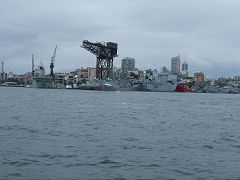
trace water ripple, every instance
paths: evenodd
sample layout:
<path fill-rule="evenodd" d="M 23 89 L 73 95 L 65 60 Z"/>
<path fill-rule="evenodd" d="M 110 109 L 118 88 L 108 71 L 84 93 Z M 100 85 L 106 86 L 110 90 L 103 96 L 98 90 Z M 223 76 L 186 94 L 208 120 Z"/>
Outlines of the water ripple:
<path fill-rule="evenodd" d="M 121 92 L 72 91 L 23 88 L 6 88 L 0 87 L 0 155 L 0 179 L 120 179 L 237 179 L 240 175 L 239 171 L 240 163 L 240 127 L 239 118 L 240 96 L 205 94 Z"/>

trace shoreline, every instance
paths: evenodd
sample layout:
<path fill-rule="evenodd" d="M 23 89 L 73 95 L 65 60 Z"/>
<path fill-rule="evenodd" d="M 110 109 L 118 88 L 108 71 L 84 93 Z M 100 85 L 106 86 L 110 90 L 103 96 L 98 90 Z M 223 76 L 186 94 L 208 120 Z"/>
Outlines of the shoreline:
<path fill-rule="evenodd" d="M 87 89 L 71 88 L 35 88 L 27 87 L 23 85 L 2 85 L 1 83 L 0 87 L 13 87 L 24 88 L 39 89 L 51 89 L 72 90 L 90 91 L 107 91 L 111 92 L 116 91 L 123 92 L 121 91 L 134 92 L 152 92 L 150 91 L 140 91 L 128 90 L 130 91 L 124 90 L 101 90 Z M 240 94 L 240 92 L 236 93 L 228 93 L 212 92 L 195 92 L 193 93 L 199 94 L 201 93 L 202 94 Z M 174 91 L 172 92 L 167 92 L 170 93 L 191 93 L 191 94 L 194 92 L 174 92 Z M 154 93 L 156 93 L 155 91 Z"/>

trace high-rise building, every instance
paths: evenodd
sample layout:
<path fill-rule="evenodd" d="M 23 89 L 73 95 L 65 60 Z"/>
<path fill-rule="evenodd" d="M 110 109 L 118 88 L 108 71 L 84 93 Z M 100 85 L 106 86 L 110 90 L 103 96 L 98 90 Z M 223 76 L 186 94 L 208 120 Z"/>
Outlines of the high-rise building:
<path fill-rule="evenodd" d="M 5 80 L 5 79 L 6 75 L 5 77 L 4 66 L 4 62 L 2 62 L 1 73 L 1 79 L 0 80 Z"/>
<path fill-rule="evenodd" d="M 184 61 L 182 65 L 182 71 L 188 71 L 188 63 Z"/>
<path fill-rule="evenodd" d="M 182 65 L 182 70 L 181 75 L 182 73 L 183 77 L 188 77 L 189 73 L 188 68 L 188 63 L 184 61 Z"/>
<path fill-rule="evenodd" d="M 180 55 L 176 57 L 173 57 L 171 60 L 171 73 L 176 74 L 180 73 Z"/>
<path fill-rule="evenodd" d="M 135 71 L 135 59 L 130 57 L 126 57 L 122 59 L 122 70 L 125 71 Z"/>

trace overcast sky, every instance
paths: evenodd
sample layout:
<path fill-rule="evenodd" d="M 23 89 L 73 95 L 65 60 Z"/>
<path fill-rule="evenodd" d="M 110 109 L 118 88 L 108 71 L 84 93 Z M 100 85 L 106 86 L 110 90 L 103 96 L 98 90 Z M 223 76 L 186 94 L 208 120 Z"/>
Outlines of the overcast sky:
<path fill-rule="evenodd" d="M 229 76 L 240 75 L 240 0 L 0 0 L 0 60 L 5 62 L 5 72 L 23 73 L 31 71 L 31 54 L 35 54 L 35 61 L 38 65 L 41 60 L 46 67 L 48 73 L 50 60 L 56 44 L 58 47 L 54 71 L 70 71 L 82 67 L 95 67 L 96 57 L 89 52 L 79 47 L 83 40 L 98 41 L 110 41 L 119 43 L 118 57 L 114 59 L 114 65 L 120 67 L 122 57 L 134 57 L 136 60 L 136 67 L 141 69 L 150 68 L 154 68 L 159 69 L 163 66 L 170 67 L 170 58 L 181 53 L 181 61 L 188 61 L 190 68 L 190 72 L 201 71 L 209 77 Z"/>

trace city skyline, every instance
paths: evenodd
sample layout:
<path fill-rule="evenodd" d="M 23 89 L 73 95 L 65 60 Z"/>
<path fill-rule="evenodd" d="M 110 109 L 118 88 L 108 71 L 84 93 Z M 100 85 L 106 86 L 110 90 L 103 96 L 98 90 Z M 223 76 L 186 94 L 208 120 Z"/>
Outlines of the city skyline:
<path fill-rule="evenodd" d="M 186 60 L 189 64 L 189 68 L 191 75 L 196 71 L 201 71 L 209 77 L 215 78 L 223 76 L 228 78 L 240 74 L 240 55 L 239 44 L 240 46 L 239 31 L 240 27 L 236 24 L 239 20 L 238 9 L 239 2 L 235 0 L 225 1 L 199 1 L 190 2 L 186 0 L 176 3 L 178 1 L 162 1 L 151 0 L 146 2 L 141 0 L 137 1 L 115 1 L 110 4 L 110 0 L 96 1 L 72 1 L 68 3 L 64 1 L 54 1 L 48 2 L 47 8 L 44 1 L 30 1 L 24 0 L 20 2 L 13 0 L 1 2 L 0 11 L 1 10 L 0 24 L 1 30 L 0 44 L 1 60 L 5 62 L 5 70 L 19 74 L 31 71 L 31 54 L 35 55 L 36 64 L 40 64 L 41 59 L 46 67 L 49 68 L 50 61 L 55 45 L 58 45 L 55 68 L 55 72 L 60 72 L 66 70 L 72 70 L 81 67 L 95 67 L 96 58 L 79 47 L 84 39 L 95 41 L 110 41 L 117 42 L 119 46 L 119 56 L 114 61 L 114 66 L 121 67 L 121 59 L 128 56 L 136 59 L 136 67 L 140 69 L 154 68 L 159 69 L 164 66 L 170 67 L 170 60 L 180 52 L 181 54 L 181 63 Z M 102 17 L 96 17 L 97 13 L 101 13 Z"/>

